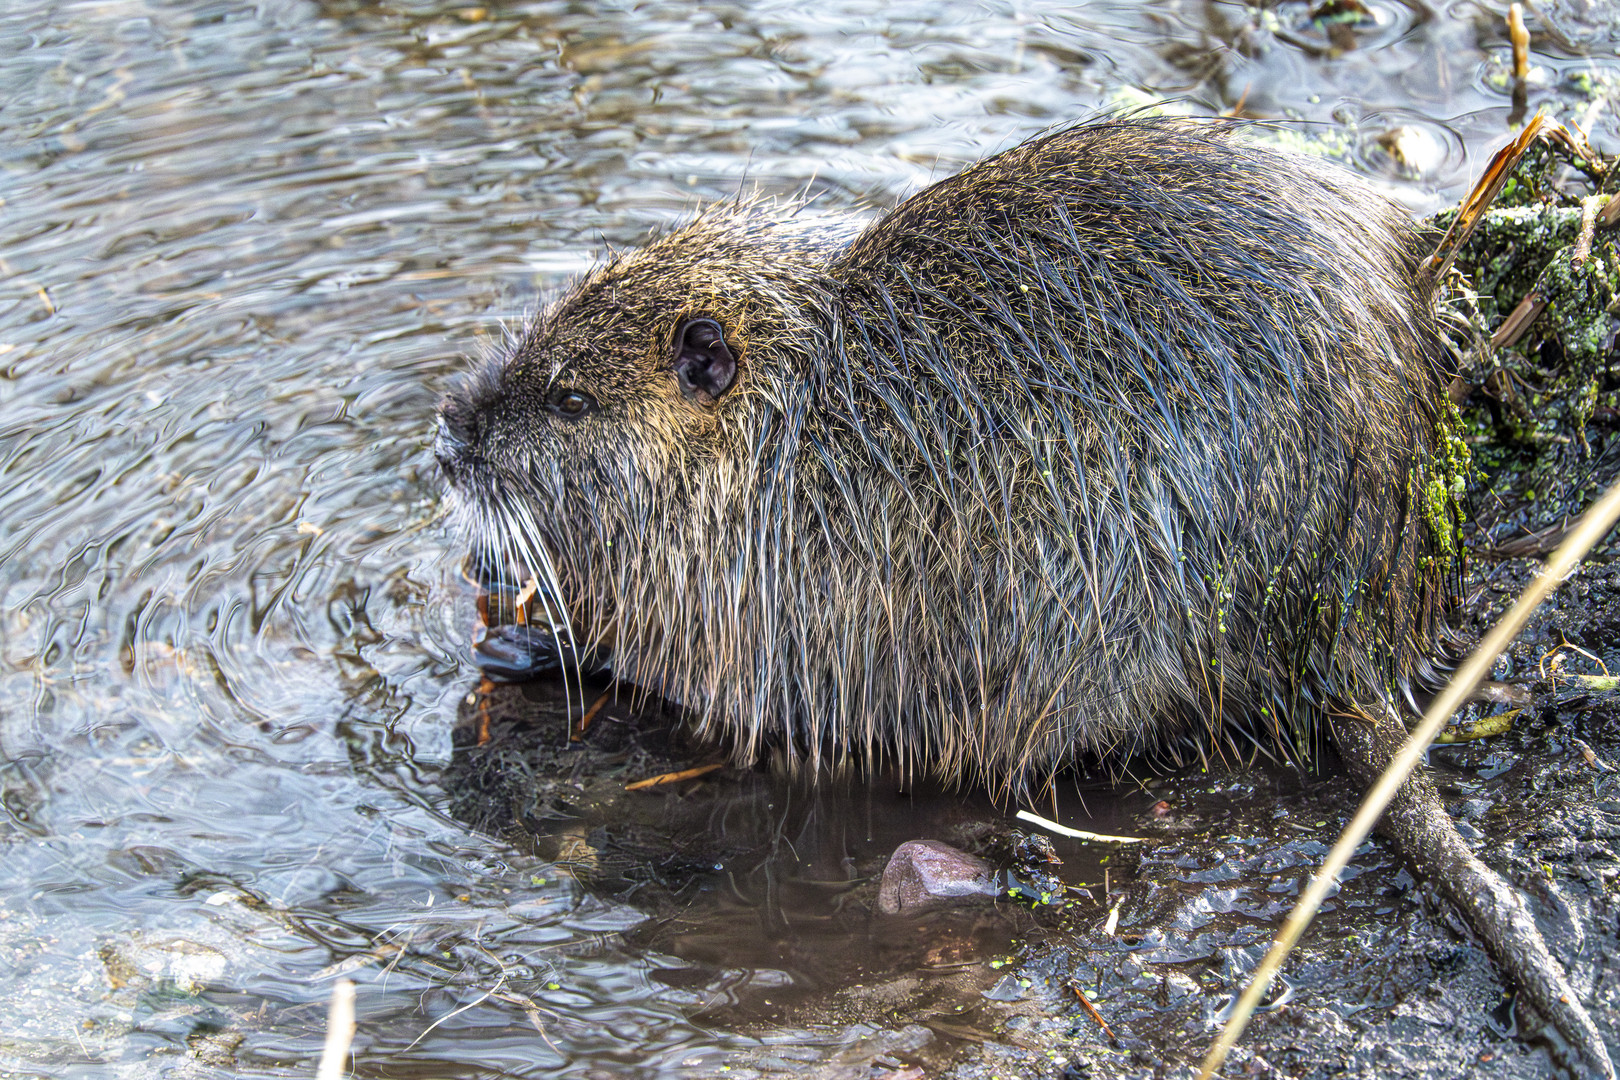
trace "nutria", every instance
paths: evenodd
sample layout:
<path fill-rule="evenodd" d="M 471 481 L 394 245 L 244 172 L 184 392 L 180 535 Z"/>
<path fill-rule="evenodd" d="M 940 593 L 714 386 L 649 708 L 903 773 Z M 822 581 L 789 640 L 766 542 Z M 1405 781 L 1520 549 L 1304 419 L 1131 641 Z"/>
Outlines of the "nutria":
<path fill-rule="evenodd" d="M 1402 210 L 1344 171 L 1258 145 L 1238 124 L 1132 118 L 1076 126 L 1045 135 L 931 186 L 865 226 L 747 202 L 723 206 L 600 266 L 566 291 L 441 406 L 435 448 L 485 563 L 537 581 L 552 638 L 574 662 L 597 655 L 619 678 L 679 702 L 749 759 L 770 743 L 807 764 L 850 757 L 1019 793 L 1076 759 L 1208 743 L 1219 732 L 1257 729 L 1298 760 L 1324 728 L 1365 776 L 1412 682 L 1429 682 L 1443 624 L 1455 528 L 1436 323 L 1416 229 Z M 1420 777 L 1391 815 L 1399 845 L 1420 866 L 1470 856 Z M 1581 1044 L 1596 1035 L 1560 975 L 1536 992 L 1534 963 L 1550 962 L 1538 937 L 1495 945 L 1534 1002 Z M 531 637 L 511 633 L 483 650 L 490 666 L 519 676 L 545 659 Z"/>

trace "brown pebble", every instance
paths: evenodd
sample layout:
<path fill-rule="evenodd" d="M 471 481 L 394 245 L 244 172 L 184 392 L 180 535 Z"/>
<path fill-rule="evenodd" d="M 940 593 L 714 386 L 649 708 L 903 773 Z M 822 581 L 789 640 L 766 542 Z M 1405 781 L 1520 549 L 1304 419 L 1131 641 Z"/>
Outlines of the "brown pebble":
<path fill-rule="evenodd" d="M 891 856 L 883 872 L 878 895 L 879 910 L 886 915 L 912 914 L 947 906 L 988 902 L 996 896 L 992 866 L 985 861 L 942 842 L 931 840 L 915 840 L 901 844 Z"/>

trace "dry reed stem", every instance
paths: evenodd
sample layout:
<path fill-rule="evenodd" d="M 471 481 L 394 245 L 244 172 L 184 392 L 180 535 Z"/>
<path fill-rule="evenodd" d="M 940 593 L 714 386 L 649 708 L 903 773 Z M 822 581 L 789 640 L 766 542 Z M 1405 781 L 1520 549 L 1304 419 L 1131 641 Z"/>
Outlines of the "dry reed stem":
<path fill-rule="evenodd" d="M 326 1038 L 315 1080 L 340 1080 L 347 1074 L 346 1065 L 355 1030 L 355 985 L 349 979 L 339 979 L 334 983 L 330 1003 Z"/>
<path fill-rule="evenodd" d="M 1512 642 L 1545 597 L 1571 572 L 1578 560 L 1598 542 L 1620 518 L 1620 483 L 1616 483 L 1584 514 L 1572 532 L 1503 618 L 1495 625 L 1441 693 L 1435 697 L 1423 719 L 1370 791 L 1278 934 L 1274 944 L 1256 970 L 1222 1032 L 1205 1057 L 1198 1080 L 1213 1077 L 1236 1042 L 1281 965 L 1357 850 L 1439 731 Z"/>

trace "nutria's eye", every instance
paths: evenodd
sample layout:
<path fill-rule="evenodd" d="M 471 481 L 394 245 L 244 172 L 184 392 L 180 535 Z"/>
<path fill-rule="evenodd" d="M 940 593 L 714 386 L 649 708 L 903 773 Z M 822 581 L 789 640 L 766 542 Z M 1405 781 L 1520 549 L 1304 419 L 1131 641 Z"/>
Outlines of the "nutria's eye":
<path fill-rule="evenodd" d="M 595 409 L 596 403 L 591 396 L 577 389 L 563 387 L 553 390 L 548 399 L 547 403 L 552 412 L 567 419 L 579 419 Z"/>
<path fill-rule="evenodd" d="M 725 340 L 723 328 L 714 319 L 700 318 L 686 321 L 679 327 L 675 336 L 675 355 L 672 367 L 683 395 L 689 400 L 706 405 L 712 404 L 732 386 L 737 372 L 736 358 Z"/>

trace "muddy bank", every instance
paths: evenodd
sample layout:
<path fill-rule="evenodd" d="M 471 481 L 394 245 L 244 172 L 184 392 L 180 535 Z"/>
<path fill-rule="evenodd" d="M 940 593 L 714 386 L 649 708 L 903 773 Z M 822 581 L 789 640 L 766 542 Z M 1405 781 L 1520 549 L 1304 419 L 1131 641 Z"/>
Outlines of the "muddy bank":
<path fill-rule="evenodd" d="M 1008 866 L 1015 829 L 1011 816 L 973 797 L 844 781 L 815 789 L 760 771 L 723 768 L 698 779 L 627 794 L 625 782 L 720 758 L 716 749 L 681 744 L 667 718 L 624 702 L 605 705 L 581 742 L 570 742 L 561 687 L 501 688 L 467 711 L 490 710 L 489 742 L 477 747 L 478 720 L 470 716 L 446 780 L 457 816 L 549 858 L 593 892 L 646 913 L 629 940 L 673 959 L 659 977 L 686 996 L 698 1020 L 770 1036 L 808 1027 L 839 1032 L 849 1045 L 833 1064 L 817 1051 L 818 1076 L 1187 1076 L 1211 1038 L 1223 1011 L 1353 808 L 1356 791 L 1330 768 L 1306 778 L 1276 766 L 1229 766 L 1107 785 L 1082 781 L 1059 797 L 1064 823 L 1152 838 L 1136 848 L 1057 841 L 1065 896 L 1048 906 L 1014 901 L 904 921 L 876 915 L 877 878 L 888 852 L 905 838 L 939 838 Z M 1443 905 L 1376 840 L 1365 845 L 1340 889 L 1286 969 L 1285 1001 L 1256 1019 L 1228 1072 L 1259 1075 L 1545 1076 L 1551 1065 L 1509 988 Z M 1604 1029 L 1620 1027 L 1620 934 L 1614 897 L 1620 824 L 1620 757 L 1620 696 L 1547 684 L 1504 737 L 1435 748 L 1430 759 L 1449 809 L 1482 856 L 1531 897 L 1544 934 Z M 1620 569 L 1594 564 L 1573 579 L 1504 660 L 1504 673 L 1535 671 L 1551 640 L 1583 641 L 1614 670 L 1620 669 Z M 804 1070 L 790 1042 L 729 1063 L 729 1076 L 777 1075 Z M 1484 591 L 1502 597 L 1530 564 L 1496 567 Z M 1078 988 L 1114 1034 L 1110 1040 L 1079 999 Z M 1564 650 L 1565 671 L 1595 663 Z"/>

